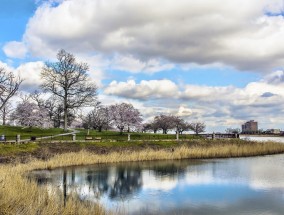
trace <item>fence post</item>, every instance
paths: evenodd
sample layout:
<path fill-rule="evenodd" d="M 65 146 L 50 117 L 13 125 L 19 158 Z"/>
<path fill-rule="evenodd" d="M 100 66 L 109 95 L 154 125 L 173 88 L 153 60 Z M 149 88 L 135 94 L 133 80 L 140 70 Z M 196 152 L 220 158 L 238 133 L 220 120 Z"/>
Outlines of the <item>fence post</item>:
<path fill-rule="evenodd" d="M 20 143 L 20 135 L 18 133 L 16 136 L 16 143 Z"/>
<path fill-rule="evenodd" d="M 176 135 L 176 140 L 179 140 L 179 132 L 177 130 Z"/>
<path fill-rule="evenodd" d="M 76 141 L 76 134 L 74 134 L 76 133 L 72 134 L 72 141 Z"/>
<path fill-rule="evenodd" d="M 212 140 L 216 139 L 215 138 L 215 133 L 213 131 L 212 136 Z"/>
<path fill-rule="evenodd" d="M 128 135 L 128 141 L 130 141 L 131 140 L 130 135 L 129 133 Z"/>

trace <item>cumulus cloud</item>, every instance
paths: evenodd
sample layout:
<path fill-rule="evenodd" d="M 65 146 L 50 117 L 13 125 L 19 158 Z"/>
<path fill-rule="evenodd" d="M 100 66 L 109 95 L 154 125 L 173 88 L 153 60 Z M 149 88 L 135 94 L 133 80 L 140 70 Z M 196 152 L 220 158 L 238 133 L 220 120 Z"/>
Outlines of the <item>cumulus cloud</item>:
<path fill-rule="evenodd" d="M 162 71 L 169 70 L 174 68 L 174 65 L 169 63 L 163 63 L 156 59 L 151 59 L 146 61 L 142 61 L 139 59 L 135 58 L 132 56 L 124 56 L 118 55 L 113 58 L 110 68 L 111 67 L 113 69 L 125 71 L 133 73 L 141 73 L 139 72 L 148 73 L 154 73 Z"/>
<path fill-rule="evenodd" d="M 128 57 L 120 59 L 120 67 L 136 65 L 131 71 L 137 71 L 138 65 L 143 68 L 149 64 L 159 65 L 156 61 L 160 59 L 174 63 L 193 63 L 204 65 L 217 63 L 232 66 L 241 70 L 266 71 L 283 65 L 284 59 L 284 46 L 282 42 L 284 35 L 284 20 L 281 16 L 277 16 L 283 8 L 283 0 L 247 0 L 234 1 L 218 0 L 214 1 L 206 0 L 197 1 L 191 0 L 180 0 L 176 1 L 166 0 L 138 0 L 134 2 L 130 0 L 109 0 L 105 1 L 97 0 L 67 0 L 56 4 L 47 2 L 41 5 L 29 22 L 24 36 L 24 40 L 32 54 L 38 56 L 53 56 L 59 48 L 64 48 L 73 52 L 99 52 L 107 55 L 118 54 Z M 142 66 L 140 61 L 147 63 Z M 135 60 L 127 56 L 133 56 Z"/>
<path fill-rule="evenodd" d="M 192 109 L 186 107 L 186 105 L 181 105 L 178 110 L 177 113 L 178 116 L 182 117 L 186 117 L 191 116 L 193 112 Z"/>
<path fill-rule="evenodd" d="M 40 61 L 36 62 L 33 62 L 25 63 L 14 69 L 15 74 L 17 74 L 24 80 L 21 86 L 21 90 L 29 92 L 31 92 L 38 89 L 40 85 L 42 82 L 40 75 L 44 63 Z"/>
<path fill-rule="evenodd" d="M 283 115 L 284 111 L 284 106 L 283 102 L 284 96 L 284 84 L 281 80 L 282 76 L 278 76 L 281 72 L 277 71 L 256 82 L 252 82 L 241 88 L 230 86 L 216 86 L 194 85 L 186 84 L 181 86 L 169 80 L 159 80 L 141 81 L 139 84 L 132 80 L 125 82 L 119 82 L 113 81 L 110 85 L 106 87 L 104 93 L 110 95 L 128 99 L 133 99 L 144 104 L 143 110 L 150 108 L 148 116 L 155 114 L 164 113 L 177 115 L 182 117 L 191 121 L 205 121 L 209 127 L 214 128 L 223 126 L 224 128 L 234 126 L 239 127 L 245 120 L 254 119 L 260 121 L 260 126 L 265 128 L 281 126 L 284 119 Z M 157 101 L 153 104 L 153 99 Z M 273 78 L 274 82 L 269 81 Z"/>
<path fill-rule="evenodd" d="M 121 82 L 113 81 L 106 87 L 104 91 L 106 94 L 123 96 L 125 97 L 137 99 L 142 99 L 142 100 L 151 98 L 152 99 L 163 98 L 167 97 L 171 98 L 176 97 L 177 93 L 178 93 L 178 89 L 177 85 L 173 82 L 169 80 L 153 80 L 147 81 L 143 80 L 139 83 L 136 83 L 134 80 L 130 80 L 126 82 Z"/>
<path fill-rule="evenodd" d="M 25 57 L 28 50 L 23 42 L 12 41 L 7 43 L 6 43 L 3 48 L 3 50 L 6 56 L 12 58 L 23 58 Z"/>
<path fill-rule="evenodd" d="M 40 61 L 24 63 L 15 68 L 8 65 L 0 61 L 0 68 L 4 68 L 6 71 L 14 73 L 15 76 L 20 76 L 23 80 L 22 85 L 21 83 L 20 90 L 22 91 L 31 92 L 39 88 L 39 87 L 42 82 L 40 75 L 41 70 L 44 64 L 44 63 Z"/>

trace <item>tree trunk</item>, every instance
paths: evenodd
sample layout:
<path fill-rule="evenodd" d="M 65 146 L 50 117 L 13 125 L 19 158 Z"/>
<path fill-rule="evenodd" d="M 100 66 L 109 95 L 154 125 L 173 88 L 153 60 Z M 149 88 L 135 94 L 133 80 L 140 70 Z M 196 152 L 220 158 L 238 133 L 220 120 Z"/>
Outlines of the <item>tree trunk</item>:
<path fill-rule="evenodd" d="M 67 131 L 67 126 L 68 116 L 67 101 L 67 95 L 65 95 L 64 102 L 64 131 Z"/>
<path fill-rule="evenodd" d="M 123 128 L 120 128 L 120 135 L 124 134 L 123 133 Z"/>
<path fill-rule="evenodd" d="M 3 125 L 6 125 L 6 109 L 4 106 L 3 110 L 3 114 L 2 117 Z"/>
<path fill-rule="evenodd" d="M 64 131 L 67 131 L 67 121 L 68 117 L 67 114 L 67 110 L 64 110 Z"/>
<path fill-rule="evenodd" d="M 98 128 L 98 132 L 102 132 L 102 126 L 99 126 Z"/>

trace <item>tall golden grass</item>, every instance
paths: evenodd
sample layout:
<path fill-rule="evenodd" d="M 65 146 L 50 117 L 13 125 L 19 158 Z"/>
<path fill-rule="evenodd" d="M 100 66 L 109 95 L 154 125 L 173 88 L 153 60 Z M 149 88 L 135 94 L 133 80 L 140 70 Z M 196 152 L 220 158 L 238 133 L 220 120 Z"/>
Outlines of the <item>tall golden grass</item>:
<path fill-rule="evenodd" d="M 167 160 L 191 158 L 223 158 L 232 157 L 251 156 L 280 153 L 284 153 L 284 144 L 270 142 L 262 143 L 246 143 L 243 141 L 230 141 L 230 143 L 222 141 L 213 141 L 209 142 L 201 141 L 191 145 L 183 145 L 173 148 L 167 148 L 156 150 L 148 148 L 141 151 L 132 151 L 114 152 L 102 155 L 91 153 L 86 151 L 57 155 L 48 161 L 32 160 L 26 164 L 16 163 L 18 164 L 0 165 L 0 214 L 61 214 L 108 214 L 100 205 L 81 201 L 75 197 L 69 197 L 65 206 L 58 199 L 55 193 L 48 192 L 47 188 L 38 186 L 35 182 L 28 180 L 25 174 L 29 171 L 37 169 L 50 169 L 58 167 L 77 165 L 82 165 L 102 163 L 108 163 L 134 161 Z"/>

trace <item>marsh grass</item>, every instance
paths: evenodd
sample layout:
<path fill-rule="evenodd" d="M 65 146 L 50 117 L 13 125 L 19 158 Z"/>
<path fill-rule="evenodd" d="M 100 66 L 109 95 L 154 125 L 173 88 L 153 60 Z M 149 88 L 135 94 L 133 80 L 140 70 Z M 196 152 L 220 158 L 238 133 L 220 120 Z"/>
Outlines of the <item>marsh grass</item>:
<path fill-rule="evenodd" d="M 168 160 L 192 158 L 223 158 L 260 155 L 282 153 L 284 152 L 284 144 L 269 142 L 262 143 L 252 142 L 247 142 L 239 140 L 221 141 L 213 141 L 197 140 L 190 143 L 182 143 L 175 147 L 171 148 L 167 147 L 160 149 L 154 149 L 145 147 L 145 149 L 137 151 L 131 151 L 126 149 L 120 152 L 113 152 L 101 155 L 88 152 L 84 150 L 77 152 L 57 155 L 47 161 L 33 160 L 26 164 L 19 163 L 0 166 L 0 214 L 100 214 L 108 213 L 99 205 L 81 201 L 75 196 L 69 197 L 65 207 L 54 193 L 48 192 L 47 188 L 38 186 L 35 182 L 29 180 L 25 176 L 27 172 L 37 169 L 50 169 L 67 166 L 73 166 L 103 163 L 111 163 L 135 161 Z"/>

